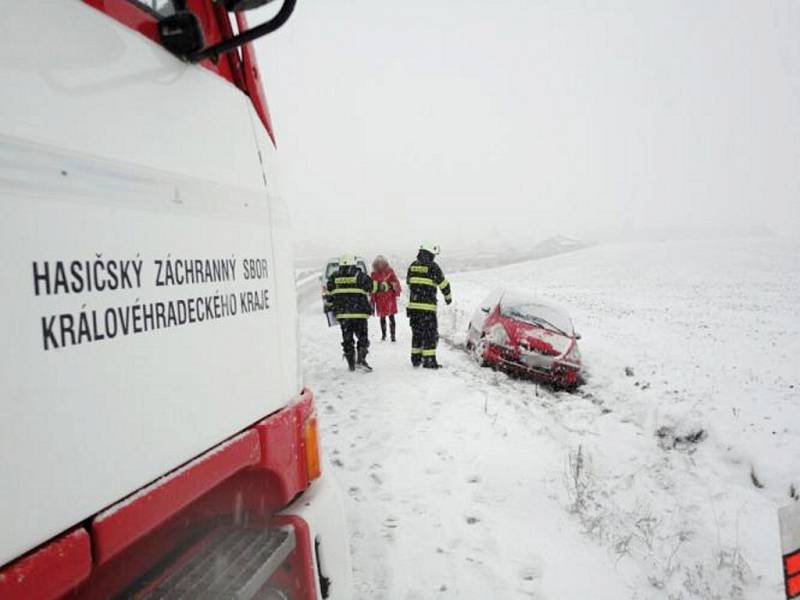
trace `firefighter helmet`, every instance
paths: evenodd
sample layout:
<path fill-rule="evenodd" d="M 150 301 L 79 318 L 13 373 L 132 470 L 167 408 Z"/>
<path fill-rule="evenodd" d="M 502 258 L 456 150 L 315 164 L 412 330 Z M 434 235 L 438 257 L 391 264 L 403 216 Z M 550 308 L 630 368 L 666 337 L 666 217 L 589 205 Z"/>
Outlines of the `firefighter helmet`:
<path fill-rule="evenodd" d="M 339 266 L 356 266 L 356 259 L 355 255 L 348 253 L 341 255 L 339 259 Z"/>
<path fill-rule="evenodd" d="M 438 255 L 440 252 L 440 248 L 438 244 L 434 244 L 429 242 L 424 242 L 420 247 L 421 250 L 427 251 L 434 255 Z"/>

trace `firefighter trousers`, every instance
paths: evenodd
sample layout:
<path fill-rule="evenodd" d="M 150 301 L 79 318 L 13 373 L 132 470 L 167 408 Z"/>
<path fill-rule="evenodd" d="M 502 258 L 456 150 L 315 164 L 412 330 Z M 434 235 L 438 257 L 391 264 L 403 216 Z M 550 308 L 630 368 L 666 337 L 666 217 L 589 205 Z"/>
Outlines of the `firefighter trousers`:
<path fill-rule="evenodd" d="M 362 359 L 366 357 L 370 343 L 368 337 L 368 324 L 366 318 L 357 318 L 355 319 L 343 319 L 339 321 L 341 328 L 343 341 L 342 346 L 345 356 L 353 357 L 357 347 L 358 354 L 358 358 Z M 357 338 L 357 344 L 354 343 L 354 338 Z"/>
<path fill-rule="evenodd" d="M 408 310 L 408 315 L 412 333 L 412 341 L 411 358 L 412 364 L 416 365 L 421 364 L 424 358 L 435 361 L 436 355 L 436 348 L 438 341 L 438 325 L 436 313 L 431 311 Z"/>

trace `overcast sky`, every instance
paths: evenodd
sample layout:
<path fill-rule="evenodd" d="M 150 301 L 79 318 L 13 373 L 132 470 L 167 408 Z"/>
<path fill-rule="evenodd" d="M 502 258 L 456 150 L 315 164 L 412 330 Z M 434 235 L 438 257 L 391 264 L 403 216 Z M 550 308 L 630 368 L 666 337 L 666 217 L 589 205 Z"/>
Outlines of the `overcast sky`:
<path fill-rule="evenodd" d="M 429 239 L 459 249 L 476 239 L 535 240 L 556 233 L 585 238 L 662 235 L 666 231 L 765 227 L 786 235 L 800 229 L 800 0 L 620 0 L 616 1 L 528 0 L 493 2 L 466 0 L 299 0 L 295 15 L 283 30 L 256 43 L 281 154 L 283 192 L 289 201 L 297 234 L 327 248 L 372 249 L 383 243 L 389 252 Z"/>

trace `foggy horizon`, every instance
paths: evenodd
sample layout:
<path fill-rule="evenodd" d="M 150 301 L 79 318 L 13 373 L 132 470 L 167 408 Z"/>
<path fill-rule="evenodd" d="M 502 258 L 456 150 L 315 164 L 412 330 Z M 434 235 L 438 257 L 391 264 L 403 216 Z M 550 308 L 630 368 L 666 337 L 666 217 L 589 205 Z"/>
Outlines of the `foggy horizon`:
<path fill-rule="evenodd" d="M 588 240 L 763 234 L 794 235 L 800 228 L 800 168 L 800 42 L 790 34 L 800 26 L 800 6 L 787 1 L 769 2 L 649 3 L 609 2 L 600 7 L 582 2 L 510 2 L 502 9 L 471 1 L 452 11 L 450 5 L 412 1 L 393 4 L 392 9 L 362 0 L 323 3 L 300 1 L 290 25 L 257 46 L 281 157 L 283 193 L 289 204 L 300 258 L 310 247 L 322 252 L 385 246 L 388 251 L 412 250 L 425 238 L 446 248 L 463 249 L 490 238 L 527 243 L 558 234 Z"/>

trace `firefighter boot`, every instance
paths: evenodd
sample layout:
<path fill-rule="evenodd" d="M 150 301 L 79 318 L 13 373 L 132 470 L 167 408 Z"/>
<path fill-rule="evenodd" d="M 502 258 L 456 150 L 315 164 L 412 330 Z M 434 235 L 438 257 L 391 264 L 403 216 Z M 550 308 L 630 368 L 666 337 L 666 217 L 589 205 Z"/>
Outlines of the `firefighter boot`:
<path fill-rule="evenodd" d="M 425 356 L 423 360 L 423 368 L 430 369 L 438 369 L 442 367 L 437 361 L 436 356 Z"/>
<path fill-rule="evenodd" d="M 356 363 L 355 357 L 353 352 L 348 352 L 350 353 L 346 353 L 342 356 L 346 359 L 348 365 L 348 369 L 351 371 L 355 371 Z"/>
<path fill-rule="evenodd" d="M 367 363 L 366 358 L 367 350 L 362 348 L 358 352 L 358 358 L 356 364 L 364 370 L 368 371 L 372 371 L 372 367 Z"/>

